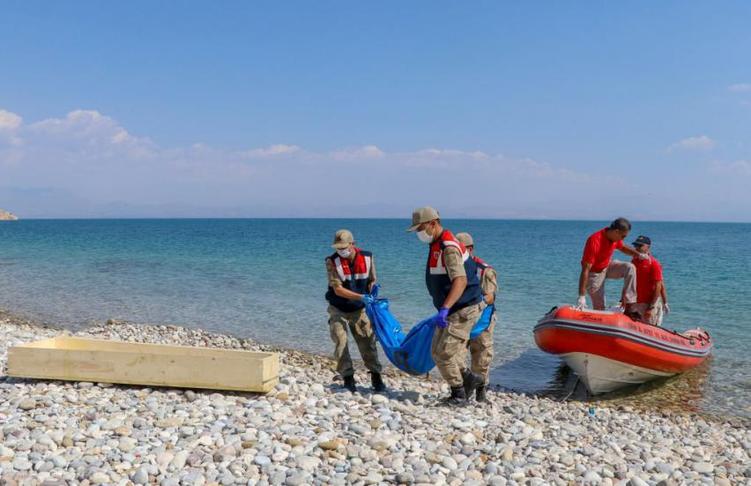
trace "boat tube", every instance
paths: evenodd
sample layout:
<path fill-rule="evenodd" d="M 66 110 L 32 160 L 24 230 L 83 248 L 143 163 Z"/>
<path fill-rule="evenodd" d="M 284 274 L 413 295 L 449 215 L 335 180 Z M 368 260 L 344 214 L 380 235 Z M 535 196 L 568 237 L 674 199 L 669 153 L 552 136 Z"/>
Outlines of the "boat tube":
<path fill-rule="evenodd" d="M 654 379 L 682 373 L 699 365 L 709 357 L 712 347 L 712 341 L 707 331 L 697 328 L 681 333 L 633 320 L 621 312 L 588 310 L 566 305 L 554 308 L 538 322 L 534 329 L 534 338 L 539 348 L 545 352 L 560 356 L 579 377 L 592 394 L 606 393 L 628 385 L 639 384 Z"/>

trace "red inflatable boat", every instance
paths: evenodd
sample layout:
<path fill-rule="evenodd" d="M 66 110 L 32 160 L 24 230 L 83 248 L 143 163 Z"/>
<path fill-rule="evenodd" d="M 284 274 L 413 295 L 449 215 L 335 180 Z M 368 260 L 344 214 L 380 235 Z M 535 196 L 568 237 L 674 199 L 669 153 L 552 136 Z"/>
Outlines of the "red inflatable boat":
<path fill-rule="evenodd" d="M 699 328 L 680 333 L 633 320 L 619 312 L 580 309 L 568 305 L 554 308 L 540 320 L 534 329 L 535 340 L 539 348 L 546 352 L 560 356 L 581 379 L 592 394 L 606 393 L 622 387 L 684 372 L 702 363 L 710 355 L 712 344 L 709 334 L 704 330 Z"/>

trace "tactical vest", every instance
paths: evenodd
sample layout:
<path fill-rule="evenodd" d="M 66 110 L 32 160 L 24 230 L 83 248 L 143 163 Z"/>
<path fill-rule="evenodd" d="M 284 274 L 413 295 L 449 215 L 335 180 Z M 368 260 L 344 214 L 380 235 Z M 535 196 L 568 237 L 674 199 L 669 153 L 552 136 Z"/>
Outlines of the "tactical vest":
<path fill-rule="evenodd" d="M 355 248 L 356 255 L 353 261 L 343 258 L 336 253 L 328 257 L 332 262 L 337 273 L 343 284 L 343 287 L 356 293 L 363 294 L 368 293 L 368 284 L 369 284 L 372 262 L 372 253 Z M 325 296 L 326 299 L 330 304 L 343 312 L 354 312 L 364 308 L 364 303 L 360 301 L 350 300 L 336 295 L 333 288 L 329 286 Z"/>
<path fill-rule="evenodd" d="M 477 275 L 481 282 L 483 276 L 485 272 L 488 268 L 492 268 L 493 267 L 482 260 L 482 259 L 476 256 L 472 256 L 471 258 L 473 259 L 477 267 Z"/>
<path fill-rule="evenodd" d="M 449 311 L 450 314 L 470 305 L 478 304 L 482 299 L 477 265 L 464 245 L 456 239 L 450 231 L 444 230 L 438 239 L 431 244 L 425 274 L 426 285 L 431 296 L 436 309 L 440 309 L 449 293 L 451 284 L 444 261 L 444 250 L 448 247 L 455 247 L 460 251 L 464 264 L 467 280 L 467 285 L 462 295 Z"/>

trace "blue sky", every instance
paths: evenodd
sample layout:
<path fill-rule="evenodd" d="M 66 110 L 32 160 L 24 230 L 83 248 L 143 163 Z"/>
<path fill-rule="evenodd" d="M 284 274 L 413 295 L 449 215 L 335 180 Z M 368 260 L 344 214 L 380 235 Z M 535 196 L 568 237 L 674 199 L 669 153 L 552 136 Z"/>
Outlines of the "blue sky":
<path fill-rule="evenodd" d="M 751 69 L 751 5 L 747 2 L 516 2 L 378 2 L 120 2 L 25 2 L 4 2 L 0 32 L 0 205 L 30 216 L 406 216 L 413 206 L 429 203 L 458 216 L 497 217 L 609 218 L 620 213 L 644 219 L 751 221 Z"/>

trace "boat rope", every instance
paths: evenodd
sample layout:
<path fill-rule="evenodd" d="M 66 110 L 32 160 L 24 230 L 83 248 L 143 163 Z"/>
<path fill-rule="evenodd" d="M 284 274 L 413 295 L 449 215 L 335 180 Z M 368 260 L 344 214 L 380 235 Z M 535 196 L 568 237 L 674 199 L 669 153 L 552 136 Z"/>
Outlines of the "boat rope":
<path fill-rule="evenodd" d="M 561 398 L 561 402 L 567 401 L 573 394 L 575 391 L 580 381 L 580 377 L 579 379 L 578 375 L 575 383 L 568 395 L 562 399 Z"/>

